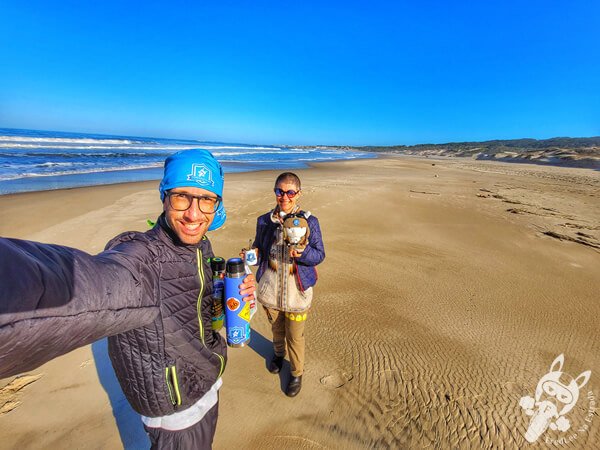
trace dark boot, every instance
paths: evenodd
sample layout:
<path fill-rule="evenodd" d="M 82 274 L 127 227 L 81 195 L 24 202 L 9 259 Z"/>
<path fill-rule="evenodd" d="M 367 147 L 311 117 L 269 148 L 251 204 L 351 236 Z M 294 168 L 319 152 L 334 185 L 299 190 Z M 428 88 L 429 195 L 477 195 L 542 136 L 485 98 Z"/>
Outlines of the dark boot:
<path fill-rule="evenodd" d="M 300 392 L 302 383 L 302 375 L 301 375 L 297 377 L 292 376 L 290 380 L 286 391 L 286 395 L 290 397 L 294 397 Z"/>
<path fill-rule="evenodd" d="M 274 374 L 278 374 L 281 370 L 283 363 L 284 357 L 275 355 L 274 356 L 273 358 L 269 364 L 268 369 L 270 373 Z"/>

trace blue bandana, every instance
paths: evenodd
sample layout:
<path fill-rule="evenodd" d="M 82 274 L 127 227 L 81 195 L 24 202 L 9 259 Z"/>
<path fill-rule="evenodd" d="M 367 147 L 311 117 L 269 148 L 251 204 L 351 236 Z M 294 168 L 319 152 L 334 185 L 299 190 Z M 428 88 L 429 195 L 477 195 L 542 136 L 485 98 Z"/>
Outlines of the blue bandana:
<path fill-rule="evenodd" d="M 164 175 L 159 186 L 159 190 L 162 202 L 164 200 L 166 191 L 178 187 L 195 187 L 207 190 L 221 197 L 223 192 L 224 180 L 223 170 L 220 164 L 208 150 L 197 149 L 180 151 L 170 156 L 165 160 L 164 167 Z M 226 212 L 222 201 L 215 214 L 214 220 L 209 228 L 209 231 L 215 230 L 221 227 L 224 223 L 226 219 Z"/>

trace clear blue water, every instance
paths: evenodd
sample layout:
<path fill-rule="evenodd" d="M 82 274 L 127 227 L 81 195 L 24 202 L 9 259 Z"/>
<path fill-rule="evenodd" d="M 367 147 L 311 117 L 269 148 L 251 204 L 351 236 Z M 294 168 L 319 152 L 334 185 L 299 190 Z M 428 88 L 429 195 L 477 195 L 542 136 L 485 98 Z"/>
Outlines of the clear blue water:
<path fill-rule="evenodd" d="M 184 149 L 201 148 L 208 150 L 221 162 L 226 173 L 274 169 L 280 170 L 304 168 L 310 163 L 376 157 L 369 153 L 322 147 L 300 148 L 279 146 L 235 144 L 172 139 L 132 137 L 0 128 L 0 194 L 34 191 L 161 179 L 163 161 L 171 154 Z"/>

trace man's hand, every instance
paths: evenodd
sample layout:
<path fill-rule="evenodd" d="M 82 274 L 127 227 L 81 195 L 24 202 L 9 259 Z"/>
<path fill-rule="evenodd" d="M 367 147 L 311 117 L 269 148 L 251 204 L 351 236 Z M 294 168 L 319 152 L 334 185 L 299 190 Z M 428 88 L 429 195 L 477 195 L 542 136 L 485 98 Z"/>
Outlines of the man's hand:
<path fill-rule="evenodd" d="M 249 301 L 255 299 L 256 283 L 255 279 L 254 274 L 248 274 L 244 279 L 242 283 L 239 287 L 240 287 L 240 293 L 243 297 L 243 301 Z"/>

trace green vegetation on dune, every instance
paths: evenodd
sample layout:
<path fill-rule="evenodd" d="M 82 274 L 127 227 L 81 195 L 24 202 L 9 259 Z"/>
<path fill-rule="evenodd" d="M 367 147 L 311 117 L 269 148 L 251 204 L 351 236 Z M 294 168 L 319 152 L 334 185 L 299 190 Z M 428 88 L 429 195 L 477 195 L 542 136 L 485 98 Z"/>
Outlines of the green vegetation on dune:
<path fill-rule="evenodd" d="M 558 137 L 540 140 L 528 138 L 507 140 L 493 140 L 477 142 L 454 142 L 439 144 L 398 145 L 388 146 L 317 146 L 321 148 L 329 148 L 343 150 L 347 150 L 428 157 L 464 157 L 479 160 L 492 160 L 508 162 L 520 162 L 586 168 L 600 170 L 600 136 L 575 138 L 567 137 Z M 294 148 L 314 148 L 314 146 L 294 146 Z"/>
<path fill-rule="evenodd" d="M 461 156 L 473 156 L 479 154 L 493 155 L 508 152 L 525 153 L 545 151 L 565 151 L 583 156 L 600 156 L 600 136 L 598 137 L 572 138 L 568 137 L 559 137 L 541 140 L 533 139 L 494 140 L 478 142 L 455 142 L 440 144 L 421 144 L 409 146 L 404 145 L 352 147 L 357 149 L 374 152 L 395 152 L 411 154 L 416 154 L 424 152 L 438 152 L 442 154 Z"/>

